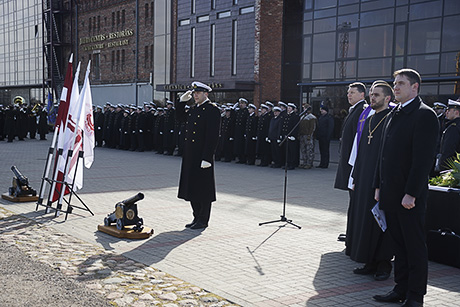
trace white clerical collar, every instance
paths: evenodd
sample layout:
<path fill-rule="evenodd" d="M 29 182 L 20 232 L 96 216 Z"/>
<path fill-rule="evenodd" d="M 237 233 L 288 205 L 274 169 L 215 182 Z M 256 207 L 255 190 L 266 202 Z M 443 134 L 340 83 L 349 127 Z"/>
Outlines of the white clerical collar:
<path fill-rule="evenodd" d="M 402 108 L 406 106 L 415 99 L 415 97 L 413 98 L 402 104 L 401 103 L 401 108 Z"/>

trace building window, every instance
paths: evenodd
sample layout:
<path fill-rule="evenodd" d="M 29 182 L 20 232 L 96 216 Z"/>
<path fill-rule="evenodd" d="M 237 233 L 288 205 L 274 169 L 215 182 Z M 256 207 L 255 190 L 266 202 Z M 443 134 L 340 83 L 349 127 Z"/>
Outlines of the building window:
<path fill-rule="evenodd" d="M 120 50 L 117 50 L 116 53 L 116 70 L 117 72 L 120 71 Z"/>
<path fill-rule="evenodd" d="M 89 18 L 88 31 L 89 35 L 91 35 L 92 25 L 92 18 Z"/>
<path fill-rule="evenodd" d="M 216 0 L 211 0 L 211 10 L 215 10 L 216 8 Z"/>
<path fill-rule="evenodd" d="M 147 21 L 149 17 L 149 3 L 146 3 L 145 6 L 145 20 L 147 23 Z"/>
<path fill-rule="evenodd" d="M 210 51 L 210 75 L 212 78 L 215 74 L 215 24 L 213 24 L 212 23 L 211 28 Z"/>
<path fill-rule="evenodd" d="M 100 53 L 96 53 L 94 54 L 93 55 L 93 65 L 94 77 L 96 80 L 100 80 Z"/>
<path fill-rule="evenodd" d="M 205 15 L 197 17 L 197 21 L 198 23 L 203 22 L 209 21 L 209 15 Z"/>
<path fill-rule="evenodd" d="M 154 49 L 152 44 L 150 47 L 150 68 L 153 68 L 153 62 L 154 58 L 153 55 Z"/>
<path fill-rule="evenodd" d="M 231 11 L 223 11 L 225 12 L 220 12 L 217 14 L 217 18 L 219 19 L 229 17 L 231 16 Z"/>
<path fill-rule="evenodd" d="M 195 77 L 195 40 L 196 30 L 193 26 L 193 28 L 191 28 L 191 48 L 190 71 L 190 77 Z"/>
<path fill-rule="evenodd" d="M 124 48 L 121 52 L 121 70 L 124 71 L 125 69 L 125 50 Z"/>
<path fill-rule="evenodd" d="M 120 25 L 120 11 L 117 11 L 116 15 L 117 13 L 117 31 Z"/>
<path fill-rule="evenodd" d="M 150 8 L 151 10 L 150 19 L 150 23 L 153 24 L 154 14 L 154 2 L 151 2 Z"/>
<path fill-rule="evenodd" d="M 115 68 L 115 53 L 114 49 L 111 53 L 111 71 L 114 72 Z"/>
<path fill-rule="evenodd" d="M 99 14 L 97 17 L 97 29 L 98 33 L 100 33 L 101 25 L 101 17 Z"/>
<path fill-rule="evenodd" d="M 195 9 L 195 0 L 191 0 L 191 14 L 195 14 L 196 10 Z"/>
<path fill-rule="evenodd" d="M 254 12 L 254 6 L 249 6 L 251 7 L 245 7 L 240 9 L 240 15 L 246 14 Z"/>
<path fill-rule="evenodd" d="M 126 18 L 125 14 L 126 16 L 125 10 L 122 10 L 121 19 L 122 27 L 124 27 L 125 23 L 125 18 Z"/>
<path fill-rule="evenodd" d="M 115 12 L 112 12 L 112 32 L 114 30 L 115 26 Z"/>
<path fill-rule="evenodd" d="M 184 19 L 179 21 L 179 26 L 183 26 L 191 24 L 190 23 L 190 19 Z"/>
<path fill-rule="evenodd" d="M 232 25 L 232 58 L 231 65 L 232 65 L 231 69 L 232 75 L 236 75 L 237 73 L 237 28 L 237 20 L 233 20 Z"/>

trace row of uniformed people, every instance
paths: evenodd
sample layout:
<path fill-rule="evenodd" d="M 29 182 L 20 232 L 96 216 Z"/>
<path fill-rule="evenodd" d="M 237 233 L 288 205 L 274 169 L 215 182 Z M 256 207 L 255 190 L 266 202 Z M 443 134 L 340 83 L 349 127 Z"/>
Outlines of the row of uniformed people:
<path fill-rule="evenodd" d="M 297 125 L 299 118 L 296 105 L 292 103 L 287 104 L 280 101 L 277 106 L 268 101 L 260 106 L 259 112 L 254 104 L 249 104 L 246 99 L 240 98 L 237 105 L 232 106 L 228 106 L 223 110 L 219 143 L 216 153 L 216 160 L 221 160 L 225 162 L 236 160 L 236 163 L 242 164 L 255 165 L 256 159 L 260 159 L 260 166 L 270 166 L 276 168 L 284 166 L 286 161 L 288 169 L 293 169 L 299 165 L 299 154 L 298 129 Z M 280 146 L 282 142 L 291 130 L 293 130 L 291 134 L 284 143 Z M 286 156 L 286 146 L 288 147 Z"/>
<path fill-rule="evenodd" d="M 131 105 L 127 106 L 122 104 L 114 105 L 107 103 L 104 112 L 100 106 L 96 107 L 94 115 L 95 132 L 96 146 L 103 146 L 134 151 L 149 151 L 153 150 L 160 154 L 172 155 L 176 147 L 180 142 L 179 137 L 181 126 L 175 119 L 175 111 L 173 102 L 167 101 L 165 108 L 161 107 L 157 107 L 154 103 L 144 103 L 144 107 Z"/>
<path fill-rule="evenodd" d="M 41 140 L 46 140 L 46 134 L 48 133 L 47 114 L 46 109 L 41 105 L 37 105 L 36 107 L 29 105 L 28 107 L 24 102 L 20 104 L 16 103 L 6 106 L 0 105 L 0 141 L 7 139 L 7 142 L 12 142 L 16 137 L 20 140 L 24 140 L 28 137 L 31 139 L 35 139 L 38 131 Z"/>

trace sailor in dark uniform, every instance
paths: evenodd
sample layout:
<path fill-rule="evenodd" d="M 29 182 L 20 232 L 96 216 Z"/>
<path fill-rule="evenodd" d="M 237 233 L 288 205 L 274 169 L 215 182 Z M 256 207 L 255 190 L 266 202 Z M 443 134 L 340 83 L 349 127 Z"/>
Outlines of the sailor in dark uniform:
<path fill-rule="evenodd" d="M 245 153 L 248 165 L 255 165 L 256 154 L 257 134 L 257 128 L 258 118 L 255 111 L 257 107 L 253 104 L 249 104 L 248 108 L 249 114 L 247 118 L 245 132 Z"/>
<path fill-rule="evenodd" d="M 245 98 L 239 98 L 239 109 L 235 111 L 235 118 L 234 141 L 234 154 L 238 159 L 237 163 L 246 164 L 245 147 L 245 137 L 244 137 L 246 125 L 247 118 L 249 114 L 247 106 L 248 102 Z"/>
<path fill-rule="evenodd" d="M 271 162 L 271 154 L 270 143 L 268 138 L 268 134 L 270 123 L 273 113 L 269 112 L 270 108 L 267 104 L 261 104 L 261 113 L 258 119 L 257 134 L 257 140 L 256 151 L 261 160 L 260 164 L 257 166 L 268 166 Z"/>
<path fill-rule="evenodd" d="M 177 106 L 177 119 L 180 121 L 186 121 L 186 135 L 181 170 L 179 186 L 178 197 L 191 202 L 193 213 L 193 221 L 185 226 L 192 229 L 202 229 L 207 227 L 209 222 L 211 207 L 211 203 L 216 200 L 216 196 L 214 172 L 214 156 L 216 148 L 218 142 L 220 122 L 221 118 L 219 109 L 208 98 L 208 94 L 212 89 L 208 86 L 200 82 L 192 82 L 193 91 L 188 91 L 180 97 L 180 102 Z M 186 103 L 192 101 L 192 94 L 195 104 L 187 113 L 185 110 Z"/>
<path fill-rule="evenodd" d="M 449 99 L 447 110 L 445 114 L 447 120 L 445 131 L 444 129 L 441 139 L 439 160 L 438 158 L 437 163 L 437 168 L 441 171 L 445 170 L 450 169 L 449 162 L 456 158 L 457 153 L 460 153 L 460 102 L 454 101 Z"/>

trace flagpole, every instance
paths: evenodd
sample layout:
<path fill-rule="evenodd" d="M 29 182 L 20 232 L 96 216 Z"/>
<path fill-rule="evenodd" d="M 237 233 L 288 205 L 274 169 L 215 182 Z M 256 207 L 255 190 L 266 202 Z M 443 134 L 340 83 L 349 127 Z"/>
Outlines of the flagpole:
<path fill-rule="evenodd" d="M 68 173 L 68 160 L 72 157 L 74 148 L 69 148 L 68 153 L 64 170 L 64 177 L 63 181 L 64 183 L 61 188 L 60 195 L 57 206 L 57 209 L 54 216 L 59 216 L 60 211 L 62 207 L 62 203 L 64 195 L 65 189 Z M 73 147 L 75 146 L 75 140 L 76 140 L 79 128 L 79 124 L 81 113 L 82 107 L 84 102 L 84 95 L 79 95 L 78 102 L 78 108 L 77 117 L 75 122 L 76 124 L 73 135 L 71 145 Z M 88 63 L 83 86 L 81 92 L 83 93 L 88 85 L 89 79 L 91 60 L 89 60 Z"/>
<path fill-rule="evenodd" d="M 51 168 L 53 155 L 54 155 L 54 151 L 57 139 L 58 132 L 58 128 L 56 129 L 55 129 L 51 145 L 49 149 L 45 166 L 45 168 L 41 183 L 39 195 L 39 198 L 37 202 L 36 210 L 38 210 L 39 205 L 42 205 L 45 191 L 45 186 L 49 179 L 48 176 Z"/>

